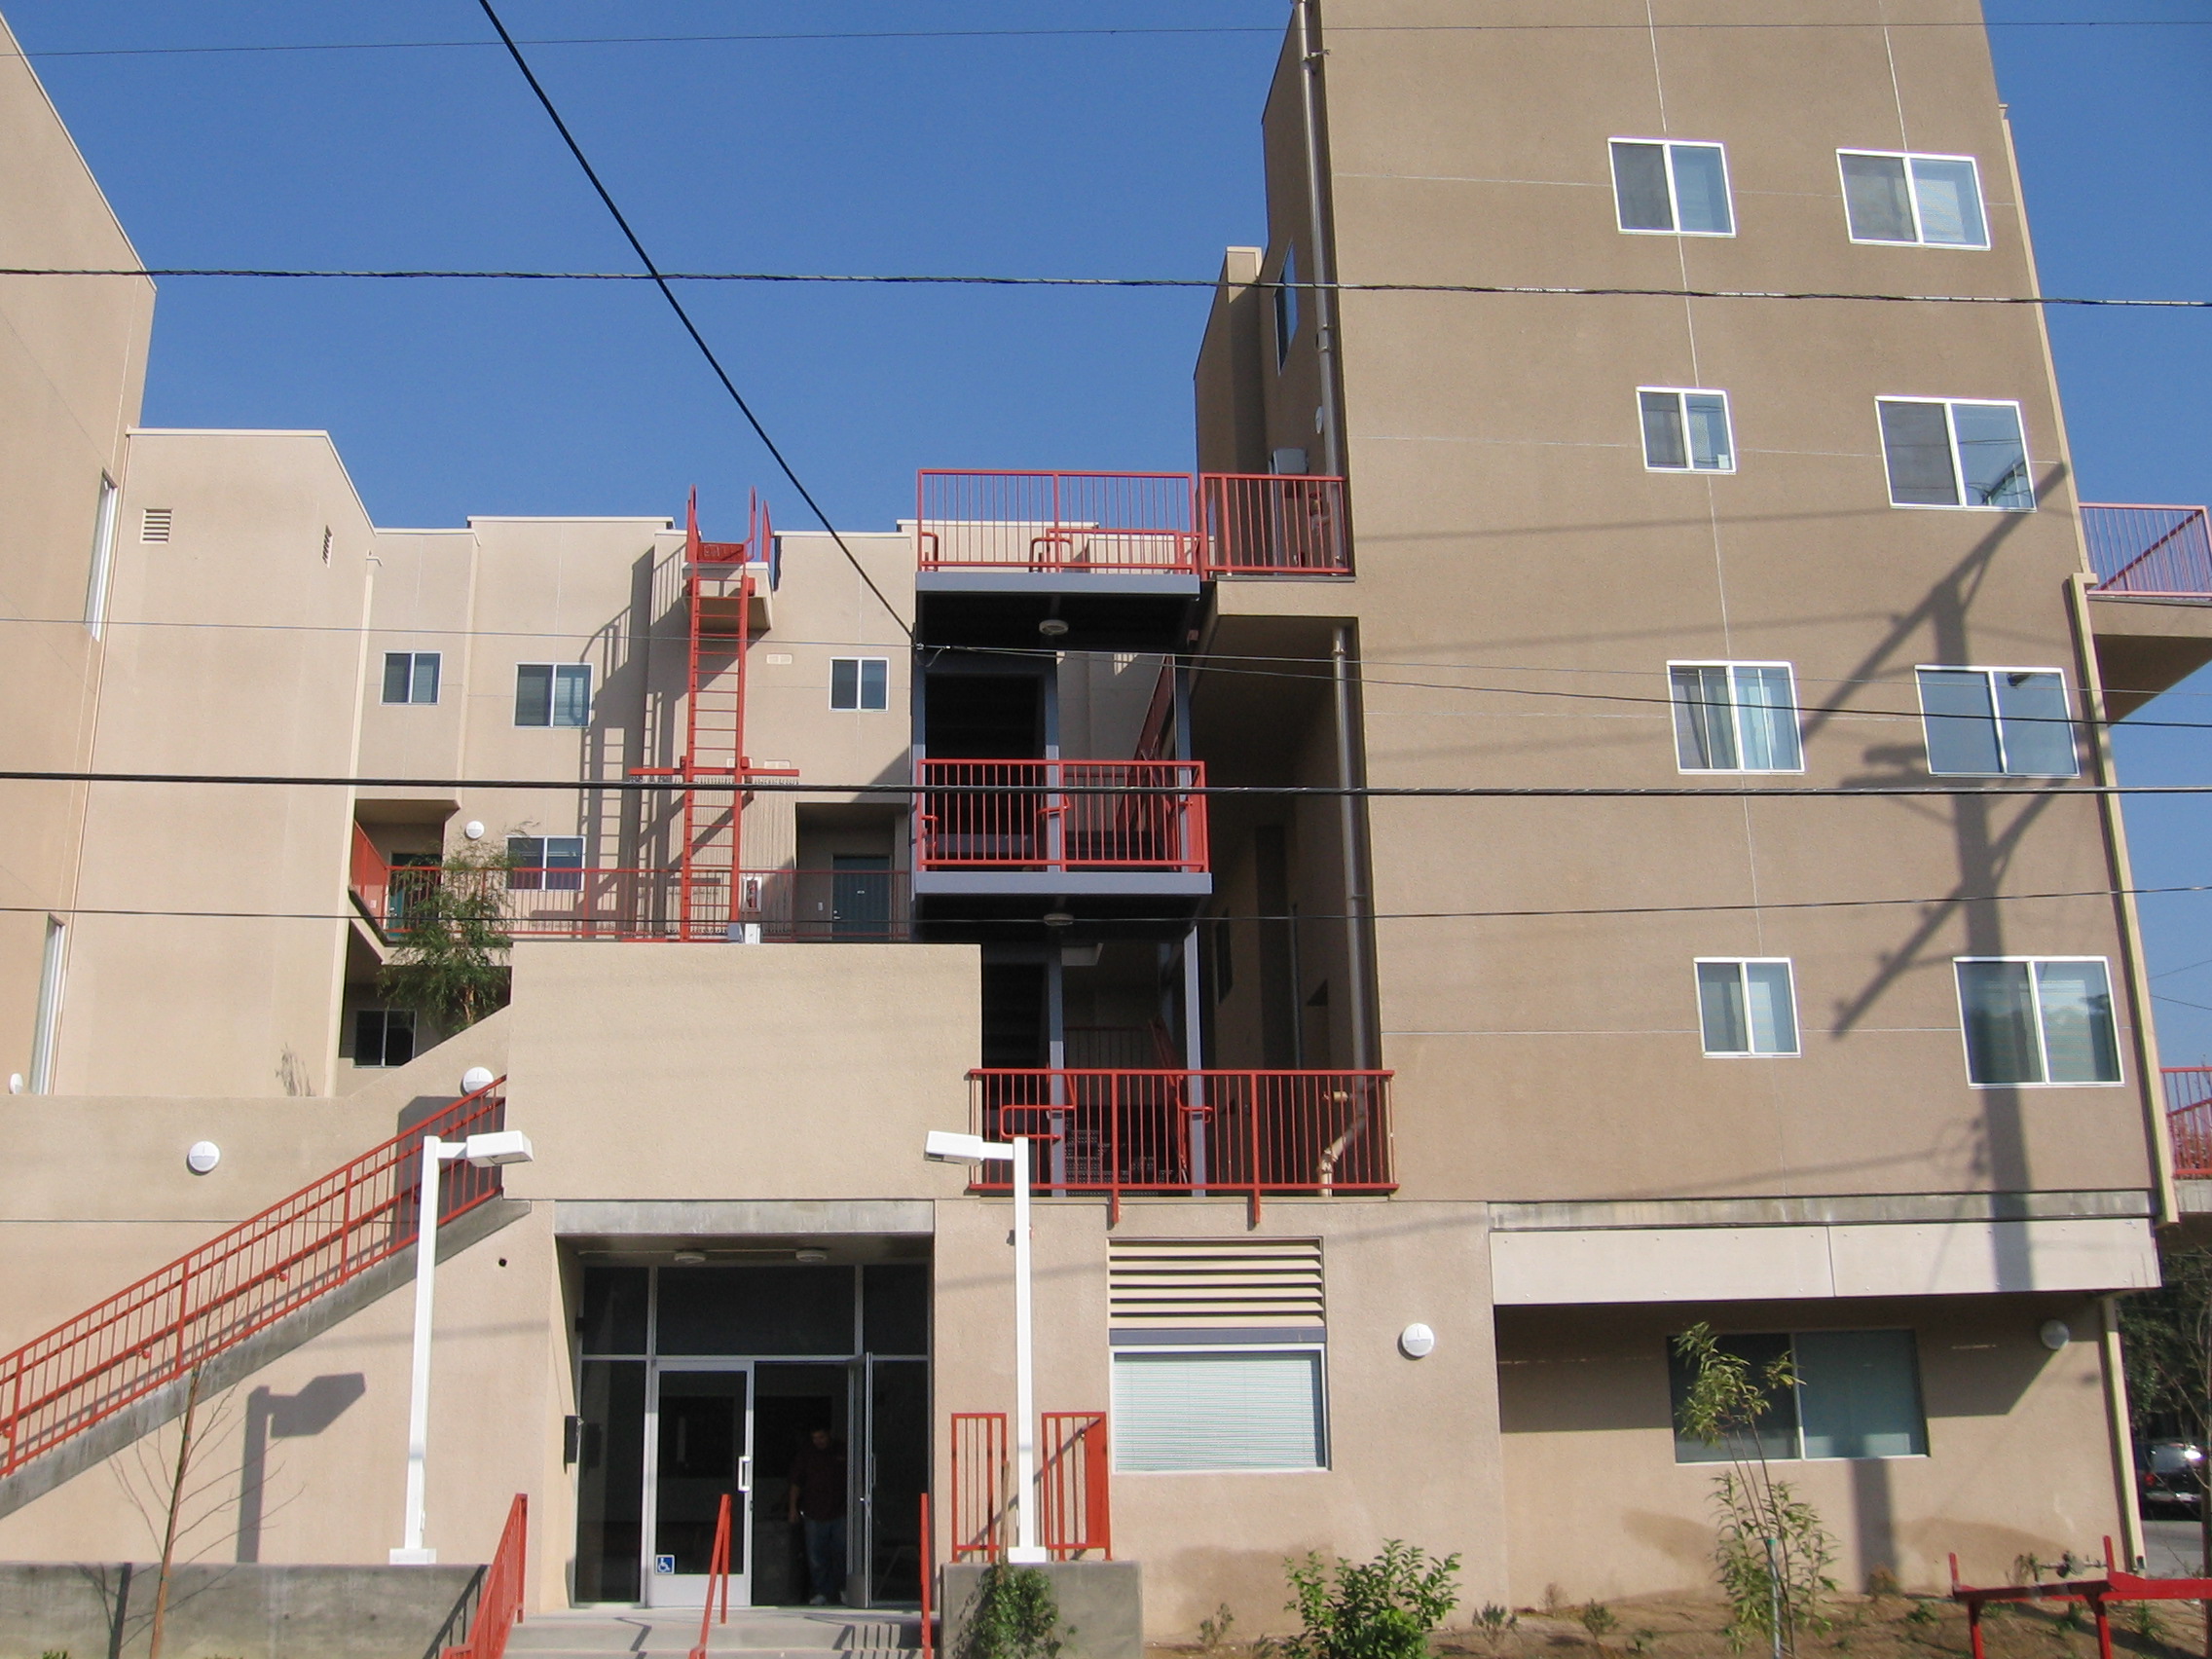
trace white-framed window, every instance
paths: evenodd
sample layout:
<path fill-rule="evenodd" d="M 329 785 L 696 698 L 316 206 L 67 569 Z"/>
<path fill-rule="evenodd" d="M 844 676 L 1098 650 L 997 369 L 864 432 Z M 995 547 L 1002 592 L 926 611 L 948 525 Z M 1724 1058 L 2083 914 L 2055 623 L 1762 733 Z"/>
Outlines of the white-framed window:
<path fill-rule="evenodd" d="M 1323 1346 L 1116 1346 L 1112 1364 L 1113 1455 L 1117 1471 L 1146 1472 L 1313 1470 L 1328 1467 Z"/>
<path fill-rule="evenodd" d="M 1717 1057 L 1794 1056 L 1800 1052 L 1791 964 L 1788 959 L 1696 959 L 1695 968 L 1704 1053 Z"/>
<path fill-rule="evenodd" d="M 1296 338 L 1300 320 L 1299 300 L 1296 250 L 1294 245 L 1286 250 L 1273 294 L 1273 315 L 1278 373 L 1286 366 L 1292 345 Z"/>
<path fill-rule="evenodd" d="M 1669 675 L 1678 767 L 1685 772 L 1801 772 L 1803 764 L 1791 666 L 1787 663 L 1725 662 L 1706 663 L 1669 663 Z"/>
<path fill-rule="evenodd" d="M 1856 242 L 1950 246 L 1985 250 L 1990 244 L 1976 164 L 1972 157 L 1876 151 L 1839 150 L 1838 157 L 1850 240 Z"/>
<path fill-rule="evenodd" d="M 593 672 L 588 664 L 525 663 L 517 665 L 514 722 L 518 726 L 583 727 L 589 725 Z"/>
<path fill-rule="evenodd" d="M 353 1064 L 365 1067 L 390 1067 L 407 1065 L 414 1058 L 416 1050 L 416 1014 L 411 1009 L 363 1009 L 355 1011 Z"/>
<path fill-rule="evenodd" d="M 1623 233 L 1719 236 L 1735 235 L 1724 147 L 1718 143 L 1615 137 L 1609 141 L 1619 228 Z"/>
<path fill-rule="evenodd" d="M 100 480 L 86 600 L 85 622 L 95 642 L 102 637 L 111 577 L 117 524 L 119 490 L 114 481 L 103 473 Z"/>
<path fill-rule="evenodd" d="M 2018 402 L 1949 399 L 1878 398 L 1877 406 L 1891 502 L 1895 506 L 2030 511 L 2036 506 Z"/>
<path fill-rule="evenodd" d="M 1756 1420 L 1757 1453 L 1769 1459 L 1862 1459 L 1927 1456 L 1928 1448 L 1914 1333 L 1906 1328 L 1730 1334 L 1716 1338 L 1718 1346 L 1748 1363 L 1753 1380 L 1762 1380 L 1775 1359 L 1788 1359 L 1799 1385 L 1767 1391 L 1767 1410 Z M 1675 1454 L 1677 1463 L 1725 1461 L 1751 1453 L 1748 1445 L 1710 1446 L 1679 1430 L 1679 1413 L 1694 1379 L 1691 1369 L 1669 1343 L 1669 1379 L 1676 1424 Z"/>
<path fill-rule="evenodd" d="M 510 835 L 507 839 L 507 886 L 510 891 L 577 891 L 581 889 L 584 844 L 582 836 L 537 836 Z"/>
<path fill-rule="evenodd" d="M 1648 470 L 1732 472 L 1736 466 L 1726 393 L 1708 389 L 1639 387 L 1638 396 L 1645 464 Z"/>
<path fill-rule="evenodd" d="M 830 705 L 832 711 L 885 711 L 888 707 L 889 663 L 887 658 L 831 658 Z"/>
<path fill-rule="evenodd" d="M 2079 775 L 2079 758 L 2063 674 L 2056 669 L 1922 666 L 1916 670 L 1930 771 L 1936 775 L 2071 777 Z"/>
<path fill-rule="evenodd" d="M 2052 1087 L 2120 1084 L 2122 1080 L 2107 961 L 2096 957 L 1962 958 L 1954 960 L 1970 1083 L 1979 1087 Z"/>
<path fill-rule="evenodd" d="M 63 998 L 66 957 L 66 926 L 60 918 L 50 915 L 47 919 L 43 944 L 28 1088 L 33 1095 L 52 1092 L 55 1050 Z"/>
<path fill-rule="evenodd" d="M 439 699 L 442 652 L 385 652 L 382 702 L 387 705 L 435 705 Z"/>

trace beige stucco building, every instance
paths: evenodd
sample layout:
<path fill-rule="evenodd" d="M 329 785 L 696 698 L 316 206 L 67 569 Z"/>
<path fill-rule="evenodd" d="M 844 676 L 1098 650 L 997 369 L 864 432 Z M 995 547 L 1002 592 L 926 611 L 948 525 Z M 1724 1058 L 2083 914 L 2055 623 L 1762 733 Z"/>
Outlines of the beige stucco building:
<path fill-rule="evenodd" d="M 481 1560 L 514 1493 L 531 1496 L 537 1602 L 699 1604 L 716 1499 L 740 1496 L 739 1595 L 772 1604 L 809 1589 L 786 1479 L 814 1426 L 852 1448 L 839 1600 L 911 1603 L 923 1568 L 1005 1522 L 998 1422 L 1014 1401 L 1008 1182 L 922 1159 L 929 1130 L 1036 1136 L 1037 1402 L 1053 1469 L 1047 1540 L 1144 1562 L 1149 1628 L 1182 1635 L 1226 1602 L 1247 1631 L 1277 1623 L 1285 1556 L 1407 1540 L 1461 1556 L 1471 1603 L 1628 1597 L 1709 1581 L 1711 1462 L 1674 1432 L 1670 1339 L 1700 1320 L 1802 1373 L 1769 1447 L 1839 1539 L 1838 1578 L 1933 1584 L 1949 1550 L 1978 1574 L 2135 1533 L 2112 1295 L 2156 1283 L 2155 1231 L 2179 1217 L 2119 800 L 2104 725 L 2212 655 L 2212 575 L 2147 578 L 2094 551 L 2137 523 L 2077 502 L 2047 343 L 2035 307 L 1742 298 L 1743 293 L 2034 295 L 2017 170 L 1972 8 L 1936 0 L 1783 3 L 1692 30 L 1666 5 L 1310 0 L 1296 14 L 1265 112 L 1269 243 L 1230 249 L 1197 366 L 1198 476 L 923 473 L 913 519 L 839 541 L 708 503 L 709 541 L 677 516 L 377 527 L 324 433 L 149 430 L 135 424 L 153 293 L 142 277 L 0 277 L 0 463 L 13 769 L 276 781 L 1 784 L 0 1067 L 21 1076 L 0 1197 L 1 1393 L 0 1558 L 144 1559 L 157 1459 L 195 1360 L 212 1382 L 203 1559 L 380 1563 L 401 1538 L 409 1374 L 409 1146 L 480 1067 L 536 1157 L 466 1188 L 439 1276 L 426 1544 Z M 56 267 L 135 263 L 20 55 L 4 56 L 0 232 Z M 489 893 L 514 941 L 511 1006 L 456 1036 L 379 987 L 432 885 Z M 294 1206 L 285 1273 L 182 1271 L 183 1322 L 107 1298 L 335 1169 L 378 1207 Z"/>

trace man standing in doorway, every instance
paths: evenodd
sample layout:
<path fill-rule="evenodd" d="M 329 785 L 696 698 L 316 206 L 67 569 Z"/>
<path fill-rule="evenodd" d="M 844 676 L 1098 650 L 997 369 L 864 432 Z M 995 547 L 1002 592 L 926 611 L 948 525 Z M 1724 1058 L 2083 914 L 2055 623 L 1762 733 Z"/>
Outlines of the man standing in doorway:
<path fill-rule="evenodd" d="M 801 1447 L 791 1467 L 789 1478 L 789 1518 L 794 1526 L 803 1523 L 811 1604 L 820 1605 L 842 1598 L 846 1560 L 845 1526 L 848 1473 L 845 1451 L 826 1425 L 812 1430 L 807 1444 Z"/>

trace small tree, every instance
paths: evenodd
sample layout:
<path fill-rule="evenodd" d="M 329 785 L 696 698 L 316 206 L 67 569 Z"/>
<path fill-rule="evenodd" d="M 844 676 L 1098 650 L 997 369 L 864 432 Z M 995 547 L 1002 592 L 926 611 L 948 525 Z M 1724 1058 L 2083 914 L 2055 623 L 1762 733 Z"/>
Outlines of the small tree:
<path fill-rule="evenodd" d="M 1774 1653 L 1793 1652 L 1799 1629 L 1826 1630 L 1821 1599 L 1836 1587 L 1825 1571 L 1834 1559 L 1834 1542 L 1821 1526 L 1816 1512 L 1772 1474 L 1757 1425 L 1777 1398 L 1800 1385 L 1791 1357 L 1786 1351 L 1755 1372 L 1749 1358 L 1725 1348 L 1703 1321 L 1674 1339 L 1677 1351 L 1693 1375 L 1677 1416 L 1682 1433 L 1725 1452 L 1730 1466 L 1716 1478 L 1713 1500 L 1716 1515 L 1715 1567 L 1732 1611 L 1724 1633 L 1739 1651 L 1753 1633 L 1768 1636 Z"/>
<path fill-rule="evenodd" d="M 1375 1561 L 1360 1565 L 1337 1557 L 1332 1586 L 1330 1569 L 1317 1553 L 1285 1565 L 1293 1599 L 1287 1605 L 1301 1616 L 1302 1631 L 1278 1643 L 1285 1659 L 1426 1659 L 1428 1634 L 1439 1626 L 1458 1603 L 1455 1576 L 1461 1561 L 1457 1553 L 1437 1561 L 1400 1540 L 1389 1540 Z"/>
<path fill-rule="evenodd" d="M 2149 1441 L 2147 1419 L 2165 1418 L 2199 1447 L 2212 1446 L 2212 1250 L 2202 1246 L 2160 1246 L 2161 1287 L 2130 1296 L 2120 1302 L 2124 1373 L 2134 1420 L 2130 1427 L 2140 1443 Z M 2208 1571 L 2212 1571 L 2212 1469 L 2202 1460 L 2192 1467 L 2199 1486 L 2200 1552 Z M 2212 1601 L 2204 1604 L 2203 1652 L 2212 1659 Z"/>
<path fill-rule="evenodd" d="M 511 936 L 508 931 L 505 891 L 510 861 L 502 854 L 462 851 L 448 856 L 441 865 L 393 871 L 397 914 L 393 956 L 378 977 L 380 994 L 424 1014 L 449 1034 L 468 1027 L 505 1004 L 509 995 Z"/>

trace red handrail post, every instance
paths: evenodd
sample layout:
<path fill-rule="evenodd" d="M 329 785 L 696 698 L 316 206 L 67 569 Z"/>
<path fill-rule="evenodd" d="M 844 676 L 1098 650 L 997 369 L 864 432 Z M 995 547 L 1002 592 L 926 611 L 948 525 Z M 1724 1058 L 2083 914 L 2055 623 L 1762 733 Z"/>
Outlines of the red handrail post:
<path fill-rule="evenodd" d="M 731 1552 L 731 1494 L 725 1492 L 719 1498 L 716 1530 L 709 1563 L 709 1582 L 703 1607 L 699 1642 L 689 1650 L 689 1659 L 707 1659 L 711 1628 L 715 1620 L 717 1589 L 721 1597 L 720 1622 L 726 1625 L 728 1612 L 728 1585 Z"/>
<path fill-rule="evenodd" d="M 932 1605 L 935 1565 L 930 1494 L 926 1490 L 919 1495 L 920 1534 L 918 1554 L 921 1570 L 920 1595 L 920 1649 L 923 1659 L 934 1659 L 933 1610 Z"/>
<path fill-rule="evenodd" d="M 444 1648 L 443 1659 L 502 1659 L 513 1626 L 523 1621 L 528 1549 L 527 1494 L 516 1493 L 492 1560 L 486 1570 L 468 1637 L 461 1646 Z"/>

